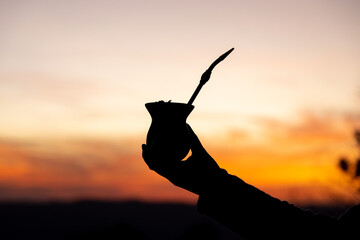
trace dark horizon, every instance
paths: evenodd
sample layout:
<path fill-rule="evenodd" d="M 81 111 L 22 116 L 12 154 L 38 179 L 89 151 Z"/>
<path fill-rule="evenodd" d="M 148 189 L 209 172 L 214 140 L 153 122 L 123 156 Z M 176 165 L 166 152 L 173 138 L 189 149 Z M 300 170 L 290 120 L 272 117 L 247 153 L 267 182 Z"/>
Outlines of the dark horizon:
<path fill-rule="evenodd" d="M 26 202 L 16 202 L 0 203 L 0 230 L 2 234 L 2 239 L 49 239 L 95 239 L 99 237 L 123 237 L 120 239 L 143 239 L 153 240 L 187 239 L 182 237 L 188 234 L 199 234 L 196 236 L 210 236 L 210 239 L 239 239 L 238 236 L 215 222 L 209 218 L 196 212 L 196 206 L 194 205 L 175 203 L 147 203 L 136 201 L 105 201 L 83 200 L 74 202 L 41 202 L 34 203 Z M 308 207 L 314 211 L 336 217 L 344 211 L 344 208 L 329 208 L 316 206 Z M 124 238 L 128 234 L 133 238 Z"/>

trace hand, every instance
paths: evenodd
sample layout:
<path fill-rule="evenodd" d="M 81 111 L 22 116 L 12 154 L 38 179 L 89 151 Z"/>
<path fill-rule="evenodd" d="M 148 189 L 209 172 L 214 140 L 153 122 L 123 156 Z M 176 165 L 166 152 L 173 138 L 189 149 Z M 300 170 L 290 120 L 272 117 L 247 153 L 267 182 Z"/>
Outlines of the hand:
<path fill-rule="evenodd" d="M 179 162 L 161 159 L 161 153 L 159 154 L 161 150 L 161 145 L 154 140 L 151 145 L 151 146 L 143 144 L 142 147 L 143 152 L 142 153 L 143 158 L 150 169 L 155 171 L 160 175 L 166 178 L 175 185 L 188 190 L 196 194 L 199 194 L 211 187 L 211 182 L 215 180 L 217 175 L 221 174 L 225 170 L 220 169 L 218 165 L 215 161 L 206 151 L 201 144 L 198 138 L 189 125 L 188 126 L 190 137 L 190 146 L 192 154 L 188 159 Z"/>

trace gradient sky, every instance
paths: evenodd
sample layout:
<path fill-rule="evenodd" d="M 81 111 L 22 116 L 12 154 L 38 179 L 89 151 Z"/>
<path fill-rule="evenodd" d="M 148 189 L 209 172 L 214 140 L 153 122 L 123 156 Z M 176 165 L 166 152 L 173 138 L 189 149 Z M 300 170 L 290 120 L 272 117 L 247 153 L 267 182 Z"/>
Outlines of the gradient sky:
<path fill-rule="evenodd" d="M 141 145 L 145 140 L 151 119 L 144 106 L 147 101 L 170 100 L 177 102 L 187 102 L 197 85 L 203 71 L 222 53 L 233 47 L 235 51 L 213 71 L 211 79 L 204 87 L 194 103 L 195 107 L 188 120 L 209 152 L 221 166 L 248 182 L 282 199 L 298 203 L 315 201 L 323 202 L 350 197 L 348 186 L 336 169 L 338 156 L 356 157 L 353 130 L 360 127 L 360 2 L 355 0 L 256 1 L 170 1 L 160 0 L 152 1 L 68 0 L 54 1 L 38 0 L 0 1 L 0 200 L 62 200 L 88 198 L 104 199 L 177 200 L 194 202 L 195 196 L 175 187 L 149 170 L 141 158 Z"/>

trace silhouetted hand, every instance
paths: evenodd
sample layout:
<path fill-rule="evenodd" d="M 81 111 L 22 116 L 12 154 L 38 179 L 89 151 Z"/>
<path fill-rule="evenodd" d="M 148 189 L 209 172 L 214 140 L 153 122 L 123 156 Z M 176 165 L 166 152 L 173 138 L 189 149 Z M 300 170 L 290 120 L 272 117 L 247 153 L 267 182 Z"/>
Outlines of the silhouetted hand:
<path fill-rule="evenodd" d="M 188 190 L 196 194 L 198 194 L 211 188 L 211 182 L 215 180 L 217 176 L 226 171 L 220 169 L 218 165 L 215 161 L 206 151 L 203 147 L 198 138 L 189 125 L 187 124 L 190 136 L 190 144 L 192 155 L 187 159 L 183 161 L 177 162 L 170 159 L 161 159 L 161 144 L 158 144 L 156 140 L 152 142 L 151 146 L 143 144 L 142 147 L 143 152 L 142 153 L 143 158 L 150 169 L 155 171 L 160 175 L 166 178 L 175 185 Z"/>

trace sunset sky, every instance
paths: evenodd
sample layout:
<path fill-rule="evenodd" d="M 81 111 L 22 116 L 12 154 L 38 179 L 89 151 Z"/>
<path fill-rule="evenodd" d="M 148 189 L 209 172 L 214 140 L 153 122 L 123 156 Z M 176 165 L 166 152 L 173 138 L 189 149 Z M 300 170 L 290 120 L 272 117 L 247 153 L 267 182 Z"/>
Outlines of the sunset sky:
<path fill-rule="evenodd" d="M 283 200 L 301 204 L 313 202 L 324 203 L 352 197 L 348 185 L 336 167 L 339 156 L 356 157 L 358 153 L 352 132 L 360 126 L 360 0 L 251 1 L 225 0 L 219 1 L 176 1 L 156 0 L 152 1 L 68 0 L 23 0 L 16 1 L 0 0 L 0 201 L 42 200 L 108 199 L 113 200 L 136 199 L 146 201 L 174 201 L 195 202 L 196 196 L 174 186 L 147 168 L 141 157 L 141 147 L 152 120 L 143 104 L 160 100 L 186 103 L 198 84 L 201 75 L 218 56 L 231 48 L 236 48 L 227 59 L 216 67 L 209 82 L 205 85 L 194 103 L 195 108 L 187 120 L 205 147 L 221 166 L 251 184 Z"/>

